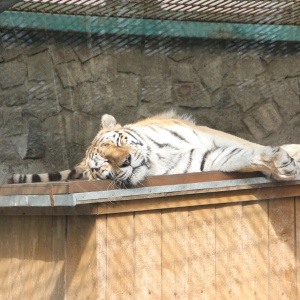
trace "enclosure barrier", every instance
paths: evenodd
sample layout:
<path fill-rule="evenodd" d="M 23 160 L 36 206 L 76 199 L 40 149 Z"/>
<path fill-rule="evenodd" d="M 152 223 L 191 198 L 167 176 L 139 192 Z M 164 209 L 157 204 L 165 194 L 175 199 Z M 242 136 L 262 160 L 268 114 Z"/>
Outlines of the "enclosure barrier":
<path fill-rule="evenodd" d="M 300 262 L 299 258 L 300 240 L 300 181 L 275 183 L 256 174 L 246 174 L 201 173 L 150 178 L 137 188 L 129 189 L 117 189 L 108 181 L 75 182 L 5 185 L 0 188 L 1 222 L 0 264 L 1 282 L 0 299 L 228 299 L 296 299 L 300 292 Z"/>

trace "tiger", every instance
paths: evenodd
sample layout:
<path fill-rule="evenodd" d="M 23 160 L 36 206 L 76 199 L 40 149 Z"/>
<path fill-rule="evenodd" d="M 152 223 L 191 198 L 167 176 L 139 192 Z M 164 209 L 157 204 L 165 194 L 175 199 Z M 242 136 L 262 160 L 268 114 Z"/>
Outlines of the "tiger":
<path fill-rule="evenodd" d="M 293 180 L 300 179 L 300 144 L 290 144 L 277 147 L 260 145 L 227 133 L 204 126 L 197 125 L 189 115 L 178 115 L 173 110 L 134 123 L 121 126 L 112 115 L 104 114 L 101 119 L 101 128 L 87 149 L 85 156 L 81 162 L 72 169 L 59 172 L 39 174 L 14 174 L 8 179 L 8 183 L 24 183 L 58 181 L 76 179 L 101 180 L 109 179 L 122 187 L 134 187 L 150 176 L 214 171 L 231 172 L 251 172 L 258 171 L 275 180 Z"/>

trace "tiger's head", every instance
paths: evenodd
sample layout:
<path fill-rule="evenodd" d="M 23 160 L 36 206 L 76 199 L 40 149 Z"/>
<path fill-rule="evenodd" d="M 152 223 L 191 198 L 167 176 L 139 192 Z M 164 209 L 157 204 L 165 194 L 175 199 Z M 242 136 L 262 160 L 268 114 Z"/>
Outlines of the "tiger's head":
<path fill-rule="evenodd" d="M 123 186 L 131 185 L 133 186 L 137 184 L 146 177 L 147 169 L 147 157 L 145 148 L 143 144 L 139 139 L 137 135 L 125 128 L 123 128 L 118 124 L 113 116 L 107 114 L 102 117 L 101 122 L 102 128 L 95 138 L 86 152 L 85 163 L 87 174 L 90 179 L 111 179 Z"/>

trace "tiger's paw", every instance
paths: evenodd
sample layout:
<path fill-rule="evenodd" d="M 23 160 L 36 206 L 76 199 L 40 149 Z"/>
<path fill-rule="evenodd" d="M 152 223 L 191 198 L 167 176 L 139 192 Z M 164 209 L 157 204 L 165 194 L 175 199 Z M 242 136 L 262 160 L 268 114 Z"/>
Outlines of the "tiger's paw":
<path fill-rule="evenodd" d="M 279 147 L 267 147 L 266 151 L 262 155 L 262 159 L 265 163 L 271 173 L 271 177 L 277 180 L 296 180 L 299 176 L 299 167 L 295 161 L 283 148 Z"/>
<path fill-rule="evenodd" d="M 296 162 L 300 164 L 300 144 L 286 144 L 288 145 L 284 145 L 280 147 L 282 148 L 286 151 L 287 151 L 290 156 L 293 157 Z"/>

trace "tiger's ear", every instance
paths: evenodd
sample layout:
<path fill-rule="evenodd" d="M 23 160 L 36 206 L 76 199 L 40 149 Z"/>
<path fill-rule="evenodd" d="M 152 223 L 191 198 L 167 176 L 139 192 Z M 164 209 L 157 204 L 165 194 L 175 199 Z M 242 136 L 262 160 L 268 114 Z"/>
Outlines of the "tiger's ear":
<path fill-rule="evenodd" d="M 117 123 L 115 118 L 111 115 L 106 114 L 102 116 L 101 121 L 102 128 L 104 129 L 113 130 Z"/>

